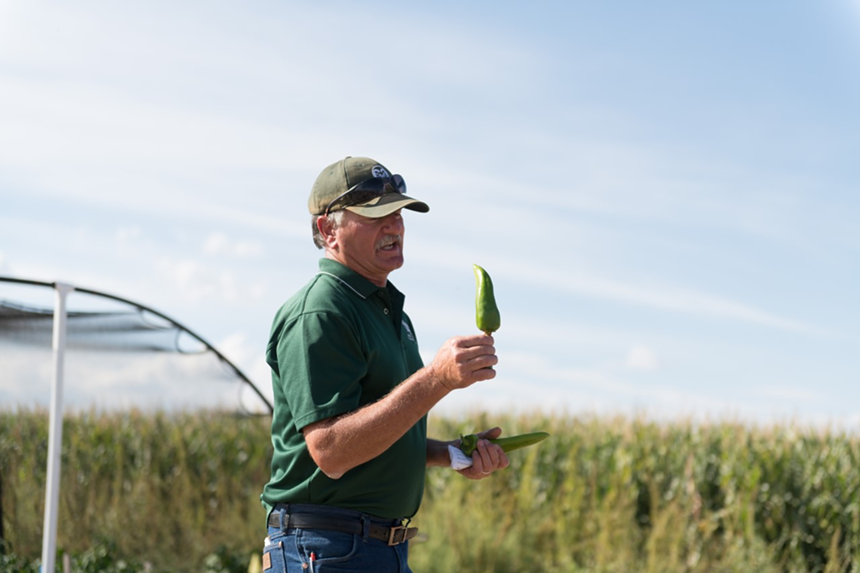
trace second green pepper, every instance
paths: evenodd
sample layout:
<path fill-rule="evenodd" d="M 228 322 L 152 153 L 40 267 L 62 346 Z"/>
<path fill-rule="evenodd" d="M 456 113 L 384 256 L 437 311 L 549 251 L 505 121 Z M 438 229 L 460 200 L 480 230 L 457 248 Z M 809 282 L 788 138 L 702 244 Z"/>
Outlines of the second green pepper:
<path fill-rule="evenodd" d="M 499 445 L 506 453 L 528 446 L 538 443 L 550 436 L 547 432 L 533 432 L 514 436 L 489 439 L 490 442 Z M 461 443 L 459 447 L 467 456 L 471 456 L 477 447 L 477 443 L 479 438 L 477 434 L 470 434 L 465 436 L 461 435 Z"/>

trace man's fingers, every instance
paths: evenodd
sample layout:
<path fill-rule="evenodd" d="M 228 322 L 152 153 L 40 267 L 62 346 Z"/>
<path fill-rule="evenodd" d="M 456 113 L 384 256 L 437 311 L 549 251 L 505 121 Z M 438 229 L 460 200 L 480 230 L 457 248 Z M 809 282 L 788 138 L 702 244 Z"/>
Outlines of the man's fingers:
<path fill-rule="evenodd" d="M 490 439 L 494 439 L 499 437 L 502 433 L 502 429 L 497 426 L 479 433 L 477 435 L 481 438 Z"/>
<path fill-rule="evenodd" d="M 496 377 L 496 371 L 491 368 L 485 368 L 474 371 L 471 377 L 476 382 L 481 382 L 485 381 L 490 380 Z"/>
<path fill-rule="evenodd" d="M 494 346 L 490 344 L 488 345 L 463 346 L 459 347 L 458 354 L 464 361 L 489 356 L 496 356 L 496 350 Z"/>
<path fill-rule="evenodd" d="M 490 335 L 483 335 L 464 336 L 457 339 L 457 343 L 463 348 L 468 348 L 486 346 L 492 347 L 494 344 L 494 338 Z"/>
<path fill-rule="evenodd" d="M 459 355 L 460 359 L 464 362 L 469 362 L 488 361 L 488 365 L 494 365 L 498 360 L 495 347 L 492 345 L 482 345 L 480 346 L 476 346 L 461 348 Z"/>
<path fill-rule="evenodd" d="M 471 479 L 483 479 L 493 474 L 496 470 L 503 469 L 509 466 L 509 460 L 507 456 L 500 446 L 494 444 L 485 439 L 479 439 L 476 449 L 472 456 L 473 464 L 471 467 L 464 470 L 459 470 L 462 474 Z M 497 427 L 492 430 L 488 430 L 485 434 L 498 430 L 501 432 Z"/>
<path fill-rule="evenodd" d="M 438 352 L 432 366 L 449 389 L 464 388 L 477 382 L 489 380 L 496 377 L 496 373 L 493 368 L 500 361 L 496 355 L 493 337 L 484 335 L 454 337 L 448 340 Z"/>
<path fill-rule="evenodd" d="M 465 364 L 471 371 L 479 370 L 485 368 L 491 368 L 497 365 L 499 361 L 497 356 L 493 355 L 483 355 L 472 358 L 466 361 Z"/>
<path fill-rule="evenodd" d="M 463 369 L 463 374 L 468 377 L 474 376 L 476 380 L 487 380 L 495 377 L 495 371 L 491 369 L 499 363 L 498 357 L 495 353 L 495 348 L 491 345 L 484 346 L 474 346 L 462 350 L 459 358 Z"/>
<path fill-rule="evenodd" d="M 482 469 L 486 472 L 488 472 L 498 468 L 501 462 L 501 458 L 504 453 L 500 446 L 494 444 L 485 439 L 479 439 L 478 446 L 476 451 L 479 455 L 481 462 Z"/>
<path fill-rule="evenodd" d="M 496 466 L 496 464 L 493 462 L 490 448 L 488 446 L 493 445 L 485 439 L 479 439 L 477 451 L 481 458 L 483 467 L 488 469 Z"/>

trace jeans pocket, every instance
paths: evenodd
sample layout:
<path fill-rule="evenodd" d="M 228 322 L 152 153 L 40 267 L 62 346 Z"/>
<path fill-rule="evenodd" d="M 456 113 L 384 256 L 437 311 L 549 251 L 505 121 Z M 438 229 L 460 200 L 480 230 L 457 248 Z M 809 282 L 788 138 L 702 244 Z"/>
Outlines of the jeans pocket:
<path fill-rule="evenodd" d="M 284 542 L 282 538 L 274 540 L 264 547 L 262 558 L 262 569 L 263 573 L 287 573 L 286 558 L 284 547 Z"/>
<path fill-rule="evenodd" d="M 307 559 L 313 553 L 319 565 L 328 564 L 333 564 L 351 559 L 358 551 L 362 544 L 360 536 L 349 533 L 308 529 L 297 530 L 296 547 Z"/>

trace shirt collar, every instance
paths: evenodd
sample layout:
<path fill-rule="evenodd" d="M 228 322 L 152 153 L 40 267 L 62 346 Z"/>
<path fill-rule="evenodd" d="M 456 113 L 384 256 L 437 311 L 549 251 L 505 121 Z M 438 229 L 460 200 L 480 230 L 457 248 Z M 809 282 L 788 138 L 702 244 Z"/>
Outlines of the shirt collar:
<path fill-rule="evenodd" d="M 319 262 L 319 269 L 321 274 L 325 274 L 332 275 L 344 283 L 352 290 L 359 295 L 366 298 L 382 288 L 384 291 L 384 287 L 379 287 L 358 273 L 339 262 L 328 258 L 322 258 Z"/>

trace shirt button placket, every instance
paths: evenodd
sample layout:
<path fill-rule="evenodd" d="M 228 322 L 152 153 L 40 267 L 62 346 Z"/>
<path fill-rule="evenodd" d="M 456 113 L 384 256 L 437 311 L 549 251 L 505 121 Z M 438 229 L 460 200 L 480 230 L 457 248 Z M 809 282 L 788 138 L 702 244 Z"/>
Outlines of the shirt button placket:
<path fill-rule="evenodd" d="M 377 291 L 378 296 L 382 299 L 386 298 L 385 297 L 385 293 L 384 292 L 380 290 L 381 291 Z M 383 311 L 385 315 L 389 315 L 389 310 L 387 306 L 383 306 Z M 385 305 L 384 301 L 382 305 Z"/>

